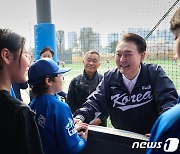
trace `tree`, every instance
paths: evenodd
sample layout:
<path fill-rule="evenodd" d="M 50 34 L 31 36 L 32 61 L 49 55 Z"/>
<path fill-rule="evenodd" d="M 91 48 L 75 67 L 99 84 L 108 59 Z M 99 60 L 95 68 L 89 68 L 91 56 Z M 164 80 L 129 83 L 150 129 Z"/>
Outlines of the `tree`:
<path fill-rule="evenodd" d="M 85 27 L 81 29 L 80 33 L 79 42 L 80 40 L 81 51 L 83 54 L 90 50 L 92 50 L 93 46 L 94 41 L 95 43 L 93 29 L 90 27 Z"/>
<path fill-rule="evenodd" d="M 111 42 L 109 46 L 110 50 L 110 53 L 114 53 L 116 49 L 116 44 L 117 46 L 118 41 L 115 41 Z"/>
<path fill-rule="evenodd" d="M 57 31 L 56 36 L 57 49 L 58 53 L 64 53 L 65 51 L 65 43 L 64 45 L 65 40 L 64 31 L 60 30 L 61 31 Z"/>

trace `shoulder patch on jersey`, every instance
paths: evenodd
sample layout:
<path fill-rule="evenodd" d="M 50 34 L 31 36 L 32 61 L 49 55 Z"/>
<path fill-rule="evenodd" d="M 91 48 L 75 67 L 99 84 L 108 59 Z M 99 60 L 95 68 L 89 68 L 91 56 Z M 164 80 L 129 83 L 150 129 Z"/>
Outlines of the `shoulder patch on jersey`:
<path fill-rule="evenodd" d="M 68 119 L 68 123 L 65 128 L 67 129 L 69 136 L 71 136 L 77 132 L 75 127 L 74 124 L 73 120 L 69 118 Z"/>

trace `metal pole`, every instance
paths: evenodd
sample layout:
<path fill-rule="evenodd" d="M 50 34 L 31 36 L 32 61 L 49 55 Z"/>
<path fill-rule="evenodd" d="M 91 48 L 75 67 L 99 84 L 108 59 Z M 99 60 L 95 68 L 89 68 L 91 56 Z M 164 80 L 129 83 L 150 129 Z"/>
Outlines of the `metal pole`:
<path fill-rule="evenodd" d="M 36 0 L 36 6 L 37 20 L 37 24 L 42 23 L 49 23 L 53 22 L 51 20 L 51 5 L 50 0 Z"/>
<path fill-rule="evenodd" d="M 40 58 L 40 51 L 45 47 L 51 47 L 54 52 L 53 60 L 57 61 L 57 57 L 56 42 L 56 36 L 55 25 L 51 23 L 51 5 L 50 0 L 36 0 L 36 5 L 37 19 L 37 23 L 34 27 L 35 45 L 35 58 L 38 59 Z"/>

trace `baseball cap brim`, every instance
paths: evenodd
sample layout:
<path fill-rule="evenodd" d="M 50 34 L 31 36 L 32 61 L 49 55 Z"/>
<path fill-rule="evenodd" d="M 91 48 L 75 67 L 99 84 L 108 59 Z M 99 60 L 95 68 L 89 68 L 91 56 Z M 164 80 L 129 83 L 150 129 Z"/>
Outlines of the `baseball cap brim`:
<path fill-rule="evenodd" d="M 59 68 L 56 74 L 63 74 L 70 71 L 72 69 L 70 68 Z"/>
<path fill-rule="evenodd" d="M 49 77 L 56 74 L 63 74 L 70 71 L 72 69 L 70 68 L 60 68 L 53 74 L 46 75 L 44 76 L 40 76 L 40 77 L 29 80 L 28 79 L 28 83 L 32 86 L 34 86 L 39 83 L 43 81 L 45 77 Z"/>
<path fill-rule="evenodd" d="M 55 61 L 49 58 L 43 58 L 41 59 L 40 59 L 34 62 L 30 67 L 28 71 L 28 75 L 29 81 L 28 79 L 29 84 L 36 84 L 44 80 L 44 78 L 49 77 L 53 77 L 55 75 L 59 74 L 63 74 L 71 70 L 70 68 L 65 68 L 59 67 Z"/>

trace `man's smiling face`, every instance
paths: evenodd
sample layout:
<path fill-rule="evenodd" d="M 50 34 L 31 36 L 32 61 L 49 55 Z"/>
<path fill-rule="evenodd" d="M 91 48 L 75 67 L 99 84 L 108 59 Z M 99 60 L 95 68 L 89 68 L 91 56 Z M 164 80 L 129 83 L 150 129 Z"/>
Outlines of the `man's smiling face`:
<path fill-rule="evenodd" d="M 117 46 L 116 50 L 116 54 L 115 58 L 116 64 L 120 72 L 125 75 L 128 79 L 132 80 L 137 74 L 139 69 L 140 63 L 144 60 L 145 56 L 145 52 L 141 53 L 139 53 L 137 46 L 134 42 L 130 41 L 130 42 L 123 41 Z"/>

